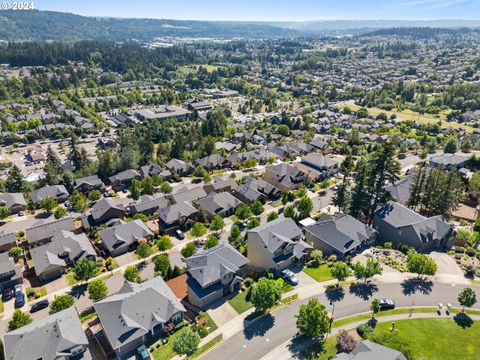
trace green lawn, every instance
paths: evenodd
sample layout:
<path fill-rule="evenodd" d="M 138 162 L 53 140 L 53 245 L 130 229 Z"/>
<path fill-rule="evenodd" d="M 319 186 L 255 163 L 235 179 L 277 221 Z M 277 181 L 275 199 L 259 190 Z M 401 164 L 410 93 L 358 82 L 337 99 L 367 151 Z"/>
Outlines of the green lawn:
<path fill-rule="evenodd" d="M 169 340 L 167 344 L 162 344 L 160 340 L 157 344 L 161 344 L 161 346 L 155 349 L 151 354 L 155 360 L 168 360 L 172 358 L 178 354 L 173 350 L 172 345 L 173 340 L 174 340 L 178 333 L 179 332 L 176 332 L 169 337 Z M 156 345 L 155 344 L 151 347 L 155 347 Z"/>
<path fill-rule="evenodd" d="M 253 307 L 252 303 L 246 301 L 247 291 L 243 291 L 245 292 L 241 292 L 227 302 L 238 312 L 236 313 L 240 314 L 244 312 Z"/>
<path fill-rule="evenodd" d="M 395 326 L 399 333 L 408 338 L 412 344 L 413 355 L 417 359 L 455 359 L 470 360 L 478 359 L 478 340 L 480 337 L 480 322 L 476 321 L 469 327 L 462 328 L 451 319 L 413 319 L 396 321 Z M 390 332 L 391 322 L 378 323 L 375 332 Z"/>
<path fill-rule="evenodd" d="M 210 333 L 214 331 L 218 328 L 217 324 L 216 324 L 207 312 L 201 312 L 200 315 L 206 322 L 207 324 L 207 331 Z"/>
<path fill-rule="evenodd" d="M 0 299 L 0 313 L 3 313 L 4 311 L 4 305 L 2 301 Z"/>
<path fill-rule="evenodd" d="M 72 286 L 79 283 L 79 279 L 78 281 L 75 277 L 75 274 L 73 272 L 66 275 L 67 282 L 69 286 Z"/>
<path fill-rule="evenodd" d="M 333 276 L 331 275 L 330 268 L 326 265 L 322 265 L 318 267 L 306 267 L 303 269 L 303 273 L 304 272 L 314 279 L 319 282 L 322 282 L 333 279 Z"/>

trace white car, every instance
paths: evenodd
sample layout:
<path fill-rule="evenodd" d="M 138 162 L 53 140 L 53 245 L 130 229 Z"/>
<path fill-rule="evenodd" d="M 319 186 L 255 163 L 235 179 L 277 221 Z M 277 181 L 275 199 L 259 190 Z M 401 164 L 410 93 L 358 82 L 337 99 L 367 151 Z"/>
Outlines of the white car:
<path fill-rule="evenodd" d="M 294 273 L 291 270 L 287 269 L 286 269 L 281 272 L 282 278 L 283 278 L 292 285 L 294 285 L 294 286 L 298 284 L 298 279 Z"/>

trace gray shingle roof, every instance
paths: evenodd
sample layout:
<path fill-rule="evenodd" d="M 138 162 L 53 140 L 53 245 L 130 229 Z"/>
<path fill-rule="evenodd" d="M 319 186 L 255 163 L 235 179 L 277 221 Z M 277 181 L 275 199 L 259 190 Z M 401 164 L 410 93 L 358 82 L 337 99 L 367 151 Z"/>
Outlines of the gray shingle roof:
<path fill-rule="evenodd" d="M 166 224 L 171 224 L 177 221 L 182 217 L 189 217 L 198 211 L 198 210 L 191 205 L 187 202 L 182 202 L 182 203 L 170 205 L 159 209 L 159 218 Z"/>
<path fill-rule="evenodd" d="M 364 340 L 356 346 L 356 347 L 350 354 L 342 353 L 336 355 L 332 360 L 406 360 L 406 357 L 400 352 L 396 350 L 380 345 L 369 340 Z"/>
<path fill-rule="evenodd" d="M 147 211 L 155 211 L 168 205 L 168 203 L 164 195 L 158 194 L 154 195 L 145 195 L 141 196 L 138 200 L 127 206 L 133 214 L 140 213 Z"/>
<path fill-rule="evenodd" d="M 223 192 L 218 194 L 212 194 L 204 198 L 197 200 L 196 202 L 200 207 L 204 209 L 209 213 L 213 215 L 225 212 L 234 209 L 243 203 L 228 192 Z"/>
<path fill-rule="evenodd" d="M 76 179 L 75 180 L 73 183 L 73 187 L 76 188 L 84 184 L 86 184 L 92 186 L 100 186 L 100 187 L 104 186 L 104 185 L 100 178 L 96 175 L 92 175 L 92 176 L 85 177 Z"/>
<path fill-rule="evenodd" d="M 97 221 L 102 218 L 105 214 L 107 212 L 112 208 L 125 212 L 125 207 L 122 202 L 118 201 L 117 199 L 109 198 L 103 198 L 97 202 L 92 206 L 91 211 L 92 218 L 96 221 Z"/>
<path fill-rule="evenodd" d="M 18 329 L 5 334 L 4 339 L 5 356 L 6 360 L 35 360 L 40 358 L 45 359 L 57 359 L 63 356 L 69 357 L 70 352 L 63 352 L 67 349 L 73 348 L 76 346 L 88 346 L 88 341 L 74 307 L 71 307 L 57 313 L 35 321 L 30 324 Z M 91 359 L 88 355 L 86 358 Z"/>
<path fill-rule="evenodd" d="M 393 184 L 386 185 L 385 189 L 389 191 L 394 199 L 401 203 L 407 203 L 410 196 L 410 188 L 412 184 L 414 179 L 413 175 L 409 175 L 402 179 L 397 181 Z"/>
<path fill-rule="evenodd" d="M 66 267 L 65 259 L 68 258 L 73 261 L 86 256 L 95 256 L 96 254 L 91 243 L 85 234 L 74 234 L 73 232 L 60 230 L 54 235 L 49 243 L 30 249 L 30 253 L 35 267 L 35 271 L 38 276 L 48 270 L 52 266 L 59 266 Z"/>
<path fill-rule="evenodd" d="M 0 193 L 0 204 L 2 204 L 8 209 L 15 205 L 19 205 L 26 206 L 26 202 L 24 197 L 22 193 Z"/>
<path fill-rule="evenodd" d="M 111 251 L 124 244 L 128 245 L 132 244 L 137 241 L 148 236 L 152 236 L 153 234 L 148 228 L 141 220 L 137 219 L 129 222 L 114 226 L 110 228 L 99 231 L 99 235 L 107 249 Z"/>
<path fill-rule="evenodd" d="M 18 279 L 22 278 L 22 271 L 19 265 L 15 264 L 13 260 L 9 257 L 7 253 L 0 253 L 0 274 L 9 274 L 9 276 L 1 277 L 0 280 L 0 284 L 6 281 L 10 281 L 14 279 Z"/>
<path fill-rule="evenodd" d="M 157 325 L 163 323 L 168 322 L 174 314 L 185 311 L 186 310 L 161 277 L 157 276 L 151 280 L 140 284 L 126 282 L 118 293 L 94 304 L 94 307 L 107 337 L 114 350 L 122 345 L 130 342 L 141 336 L 146 334 Z"/>
<path fill-rule="evenodd" d="M 195 160 L 195 163 L 206 168 L 217 167 L 222 166 L 226 164 L 226 159 L 220 155 L 218 154 L 214 154 L 198 159 Z"/>
<path fill-rule="evenodd" d="M 56 199 L 64 197 L 68 197 L 69 194 L 64 185 L 53 185 L 51 186 L 46 186 L 38 189 L 31 192 L 31 196 L 33 203 L 37 204 L 37 203 L 43 199 L 49 197 L 53 197 L 51 198 Z"/>
<path fill-rule="evenodd" d="M 121 182 L 125 181 L 130 180 L 137 178 L 141 178 L 141 176 L 139 172 L 133 169 L 128 169 L 121 172 L 120 172 L 113 176 L 109 177 L 110 184 L 111 183 Z"/>
<path fill-rule="evenodd" d="M 182 190 L 177 192 L 172 195 L 173 202 L 177 204 L 187 201 L 193 201 L 201 198 L 207 196 L 207 194 L 201 185 L 193 188 L 189 189 Z"/>
<path fill-rule="evenodd" d="M 292 243 L 292 244 L 301 239 L 302 233 L 300 229 L 291 218 L 280 218 L 247 231 L 247 233 L 257 233 L 270 253 L 273 254 L 278 249 L 286 243 Z"/>
<path fill-rule="evenodd" d="M 27 242 L 31 243 L 50 238 L 59 230 L 75 231 L 75 225 L 72 218 L 68 217 L 64 217 L 60 219 L 53 219 L 51 218 L 40 221 L 36 223 L 31 227 L 25 230 L 26 234 Z"/>
<path fill-rule="evenodd" d="M 246 258 L 230 245 L 225 243 L 223 243 L 201 253 L 192 256 L 186 259 L 185 260 L 189 274 L 203 287 L 205 287 L 219 280 L 227 273 L 236 273 L 240 268 L 248 263 L 248 259 Z"/>
<path fill-rule="evenodd" d="M 363 242 L 369 239 L 375 231 L 350 215 L 338 213 L 334 216 L 325 215 L 321 216 L 315 224 L 305 227 L 305 231 L 310 233 L 341 252 L 344 253 L 356 248 L 358 246 Z"/>

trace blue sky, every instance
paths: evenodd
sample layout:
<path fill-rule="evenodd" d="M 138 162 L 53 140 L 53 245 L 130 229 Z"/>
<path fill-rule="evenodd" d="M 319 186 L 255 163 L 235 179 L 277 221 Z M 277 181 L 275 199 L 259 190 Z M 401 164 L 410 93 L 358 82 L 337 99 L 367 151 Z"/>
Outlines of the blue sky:
<path fill-rule="evenodd" d="M 147 0 L 33 0 L 36 9 L 62 11 L 91 16 L 133 17 L 140 18 L 156 18 L 210 20 L 293 21 L 304 20 L 364 19 L 392 19 L 421 20 L 444 19 L 480 19 L 480 0 L 320 0 Z"/>

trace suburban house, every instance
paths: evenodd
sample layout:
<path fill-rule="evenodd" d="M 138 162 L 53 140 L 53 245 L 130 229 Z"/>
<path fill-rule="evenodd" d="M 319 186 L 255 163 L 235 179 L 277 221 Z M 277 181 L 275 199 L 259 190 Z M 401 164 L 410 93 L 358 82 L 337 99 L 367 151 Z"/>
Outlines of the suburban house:
<path fill-rule="evenodd" d="M 385 190 L 389 191 L 392 197 L 395 201 L 404 205 L 407 204 L 410 197 L 410 189 L 413 184 L 414 180 L 414 175 L 407 175 L 407 176 L 397 181 L 393 184 L 389 184 L 385 186 Z"/>
<path fill-rule="evenodd" d="M 142 178 L 141 174 L 136 170 L 132 169 L 128 169 L 128 170 L 123 171 L 113 176 L 109 177 L 109 181 L 112 187 L 115 191 L 119 191 L 130 188 L 131 184 L 134 179 L 137 180 L 141 180 Z"/>
<path fill-rule="evenodd" d="M 315 224 L 304 227 L 305 237 L 305 241 L 314 248 L 320 250 L 326 255 L 334 254 L 340 257 L 352 254 L 366 245 L 372 244 L 375 240 L 376 231 L 348 214 L 338 213 L 332 216 L 325 214 L 321 216 Z"/>
<path fill-rule="evenodd" d="M 20 211 L 24 211 L 25 210 L 27 205 L 24 197 L 22 193 L 0 193 L 0 206 L 3 206 L 10 211 L 11 214 L 16 214 Z"/>
<path fill-rule="evenodd" d="M 168 202 L 163 194 L 156 194 L 154 195 L 142 195 L 139 199 L 132 203 L 127 206 L 128 212 L 129 210 L 130 215 L 134 215 L 139 213 L 147 215 L 151 215 L 158 211 L 161 208 L 168 206 Z"/>
<path fill-rule="evenodd" d="M 213 192 L 232 191 L 230 190 L 238 185 L 237 184 L 234 180 L 230 178 L 224 179 L 220 177 L 217 177 L 208 182 L 204 185 L 204 189 L 209 195 L 212 191 Z"/>
<path fill-rule="evenodd" d="M 281 190 L 270 184 L 262 180 L 256 179 L 250 176 L 248 176 L 243 179 L 243 183 L 232 188 L 232 194 L 242 201 L 246 203 L 251 203 L 256 200 L 258 200 L 263 204 L 265 204 L 267 200 L 274 200 L 279 198 L 281 194 Z"/>
<path fill-rule="evenodd" d="M 273 165 L 265 168 L 265 181 L 278 188 L 282 190 L 293 190 L 298 189 L 302 185 L 306 184 L 308 178 L 306 174 L 302 171 L 298 169 L 294 166 L 286 163 L 280 163 L 282 164 Z"/>
<path fill-rule="evenodd" d="M 454 170 L 459 169 L 464 167 L 468 158 L 464 156 L 453 154 L 446 153 L 444 154 L 432 157 L 429 161 L 429 167 L 434 168 L 440 167 L 444 167 L 450 170 Z"/>
<path fill-rule="evenodd" d="M 53 359 L 58 360 L 63 359 L 88 360 L 92 359 L 88 346 L 89 344 L 74 306 L 53 314 L 46 316 L 20 328 L 7 333 L 3 336 L 5 360 L 26 360 Z"/>
<path fill-rule="evenodd" d="M 309 254 L 312 247 L 302 240 L 302 233 L 300 229 L 291 218 L 280 218 L 247 231 L 248 260 L 252 266 L 260 268 L 278 273 L 292 265 L 295 262 L 304 260 Z"/>
<path fill-rule="evenodd" d="M 242 280 L 243 270 L 248 263 L 247 259 L 228 243 L 222 243 L 201 253 L 197 254 L 185 259 L 188 277 L 187 281 L 188 289 L 188 300 L 191 304 L 200 308 L 204 308 L 209 304 L 228 295 L 238 291 L 240 288 Z"/>
<path fill-rule="evenodd" d="M 14 232 L 9 232 L 11 233 L 0 234 L 0 253 L 4 252 L 8 252 L 11 248 L 17 246 L 17 242 L 16 233 Z"/>
<path fill-rule="evenodd" d="M 92 175 L 92 176 L 85 177 L 77 179 L 74 180 L 73 184 L 73 188 L 78 191 L 84 193 L 88 193 L 92 191 L 93 190 L 98 190 L 103 191 L 105 187 L 105 186 L 101 179 L 96 175 Z"/>
<path fill-rule="evenodd" d="M 377 239 L 379 243 L 391 242 L 396 246 L 403 244 L 408 245 L 420 250 L 424 250 L 441 247 L 449 248 L 452 246 L 454 238 L 454 231 L 453 226 L 447 223 L 441 215 L 435 216 L 428 218 L 421 215 L 399 203 L 394 202 L 390 202 L 375 212 L 373 220 L 373 227 L 378 232 Z"/>
<path fill-rule="evenodd" d="M 49 281 L 62 276 L 67 268 L 74 265 L 76 261 L 82 258 L 86 258 L 92 260 L 96 258 L 96 253 L 90 241 L 84 233 L 80 234 L 74 234 L 73 232 L 61 230 L 56 233 L 51 239 L 51 241 L 46 244 L 30 249 L 30 253 L 33 263 L 36 275 L 42 281 Z"/>
<path fill-rule="evenodd" d="M 104 249 L 112 256 L 118 256 L 123 254 L 130 250 L 133 250 L 138 244 L 142 240 L 146 241 L 152 238 L 153 234 L 145 224 L 141 220 L 137 219 L 126 223 L 122 223 L 100 231 L 99 236 L 102 241 Z"/>
<path fill-rule="evenodd" d="M 294 164 L 299 170 L 307 174 L 308 178 L 311 180 L 323 180 L 328 178 L 334 175 L 339 172 L 340 168 L 339 166 L 340 162 L 338 159 L 327 157 L 321 154 L 317 153 L 311 153 L 302 157 L 300 162 Z"/>
<path fill-rule="evenodd" d="M 31 192 L 31 197 L 32 201 L 35 205 L 39 205 L 40 201 L 48 197 L 51 197 L 59 203 L 63 202 L 67 200 L 69 196 L 69 194 L 64 185 L 52 185 L 50 186 L 46 186 L 38 189 Z"/>
<path fill-rule="evenodd" d="M 3 291 L 5 289 L 13 288 L 15 285 L 23 283 L 22 269 L 21 269 L 20 265 L 16 264 L 8 255 L 7 253 L 0 253 L 0 291 Z"/>
<path fill-rule="evenodd" d="M 64 217 L 59 219 L 54 219 L 50 218 L 39 221 L 34 224 L 29 228 L 25 229 L 26 239 L 29 247 L 39 246 L 49 241 L 57 232 L 62 230 L 69 231 L 75 231 L 75 225 L 73 219 L 69 217 Z"/>
<path fill-rule="evenodd" d="M 103 224 L 107 222 L 112 219 L 121 219 L 127 215 L 127 211 L 124 204 L 121 199 L 109 198 L 103 198 L 96 202 L 92 207 L 89 215 L 82 216 L 82 223 L 84 228 L 88 229 L 92 226 Z"/>
<path fill-rule="evenodd" d="M 176 192 L 171 195 L 172 200 L 174 204 L 179 204 L 183 202 L 191 202 L 207 196 L 207 194 L 203 188 L 202 186 L 197 186 L 193 188 L 182 188 L 180 189 Z"/>
<path fill-rule="evenodd" d="M 187 176 L 193 169 L 191 165 L 181 160 L 173 158 L 166 163 L 165 166 L 172 174 L 176 174 L 180 176 Z"/>
<path fill-rule="evenodd" d="M 126 281 L 118 293 L 95 303 L 94 307 L 102 326 L 103 336 L 118 357 L 126 357 L 132 354 L 136 349 L 150 340 L 157 339 L 163 332 L 166 323 L 177 323 L 182 320 L 185 309 L 161 277 L 158 276 L 150 280 L 139 284 Z"/>
<path fill-rule="evenodd" d="M 220 193 L 211 193 L 209 196 L 196 200 L 195 203 L 201 210 L 206 212 L 207 215 L 211 220 L 214 216 L 219 215 L 223 217 L 227 217 L 233 215 L 237 207 L 243 204 L 241 201 L 229 193 L 227 192 L 222 192 Z"/>
<path fill-rule="evenodd" d="M 165 233 L 169 233 L 179 229 L 185 230 L 189 228 L 193 225 L 193 218 L 199 211 L 188 202 L 179 202 L 181 203 L 169 205 L 165 207 L 159 209 L 158 223 L 160 232 Z"/>
<path fill-rule="evenodd" d="M 382 345 L 380 345 L 369 340 L 364 340 L 359 343 L 351 353 L 339 353 L 331 360 L 398 360 L 408 360 L 401 352 Z"/>
<path fill-rule="evenodd" d="M 207 170 L 211 170 L 218 169 L 222 168 L 228 165 L 228 161 L 225 158 L 218 154 L 214 154 L 198 159 L 195 160 L 195 163 L 200 166 L 201 166 Z"/>

